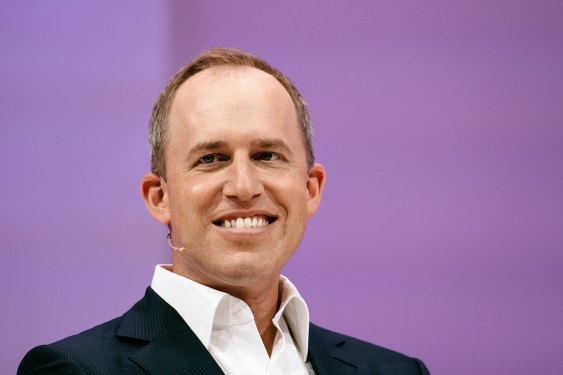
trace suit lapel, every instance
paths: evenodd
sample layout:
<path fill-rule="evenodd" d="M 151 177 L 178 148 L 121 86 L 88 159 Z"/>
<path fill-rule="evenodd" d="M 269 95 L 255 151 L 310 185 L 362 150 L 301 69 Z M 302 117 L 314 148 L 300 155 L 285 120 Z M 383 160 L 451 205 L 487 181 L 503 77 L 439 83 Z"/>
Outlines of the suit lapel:
<path fill-rule="evenodd" d="M 153 375 L 185 374 L 222 375 L 223 372 L 206 349 L 181 318 L 178 320 L 174 319 L 158 337 L 138 353 L 131 357 L 132 360 Z"/>
<path fill-rule="evenodd" d="M 119 337 L 131 338 L 148 342 L 145 346 L 130 356 L 131 360 L 150 373 L 155 375 L 174 374 L 187 374 L 220 375 L 224 373 L 197 337 L 176 311 L 158 296 L 151 288 L 147 288 L 144 298 L 123 316 L 121 325 L 117 333 Z"/>
<path fill-rule="evenodd" d="M 131 361 L 149 373 L 155 375 L 193 374 L 210 375 L 224 375 L 219 366 L 193 332 L 176 311 L 161 298 L 149 287 L 144 297 L 126 313 L 122 317 L 121 324 L 117 332 L 118 337 L 132 341 L 132 345 L 140 348 L 129 357 Z M 332 341 L 321 333 L 320 329 L 314 325 L 310 323 L 308 358 L 314 370 L 316 375 L 360 375 L 369 373 L 367 368 L 352 354 L 342 349 L 345 345 L 345 340 Z"/>
<path fill-rule="evenodd" d="M 310 324 L 309 337 L 308 359 L 313 367 L 316 375 L 353 375 L 369 374 L 368 369 L 356 358 L 341 349 L 346 344 L 345 340 L 329 341 L 320 335 L 318 329 L 314 324 Z"/>

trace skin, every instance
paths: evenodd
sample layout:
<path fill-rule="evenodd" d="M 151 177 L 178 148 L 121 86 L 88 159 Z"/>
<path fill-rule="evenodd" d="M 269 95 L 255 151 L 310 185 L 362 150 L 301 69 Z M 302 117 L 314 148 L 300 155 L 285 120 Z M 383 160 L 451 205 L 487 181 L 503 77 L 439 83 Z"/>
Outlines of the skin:
<path fill-rule="evenodd" d="M 174 246 L 187 248 L 185 252 L 172 251 L 173 272 L 215 289 L 223 291 L 241 299 L 249 305 L 267 352 L 271 353 L 276 330 L 271 321 L 278 308 L 280 272 L 301 242 L 308 220 L 319 207 L 325 179 L 325 170 L 319 163 L 308 168 L 304 141 L 293 103 L 288 93 L 276 79 L 264 72 L 250 67 L 213 67 L 198 73 L 182 84 L 177 93 L 171 108 L 169 134 L 166 152 L 166 179 L 151 173 L 144 175 L 141 186 L 142 194 L 151 217 L 170 227 Z M 257 215 L 274 221 L 263 228 L 228 228 L 218 225 L 223 220 Z"/>

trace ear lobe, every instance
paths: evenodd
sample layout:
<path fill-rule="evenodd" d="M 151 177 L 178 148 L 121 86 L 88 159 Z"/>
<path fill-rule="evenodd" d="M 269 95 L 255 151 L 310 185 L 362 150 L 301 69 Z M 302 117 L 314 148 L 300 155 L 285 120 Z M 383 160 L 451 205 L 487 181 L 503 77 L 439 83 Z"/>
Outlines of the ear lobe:
<path fill-rule="evenodd" d="M 322 194 L 324 188 L 324 184 L 326 179 L 326 172 L 324 168 L 321 164 L 315 163 L 311 168 L 309 172 L 307 184 L 308 202 L 307 200 L 308 208 L 308 216 L 311 217 L 317 210 L 320 205 Z"/>
<path fill-rule="evenodd" d="M 170 225 L 170 215 L 166 181 L 159 176 L 153 173 L 148 173 L 143 176 L 141 184 L 141 193 L 147 209 L 150 215 L 156 220 L 163 224 Z"/>

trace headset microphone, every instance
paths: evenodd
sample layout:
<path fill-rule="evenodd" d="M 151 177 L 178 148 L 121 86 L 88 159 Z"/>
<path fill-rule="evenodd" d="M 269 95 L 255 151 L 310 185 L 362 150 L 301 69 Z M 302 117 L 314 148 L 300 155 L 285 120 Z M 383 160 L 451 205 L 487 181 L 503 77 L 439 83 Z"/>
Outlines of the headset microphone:
<path fill-rule="evenodd" d="M 181 253 L 184 253 L 187 249 L 183 247 L 174 247 L 171 242 L 171 234 L 170 232 L 167 236 L 168 241 L 169 245 L 172 249 L 176 250 Z"/>

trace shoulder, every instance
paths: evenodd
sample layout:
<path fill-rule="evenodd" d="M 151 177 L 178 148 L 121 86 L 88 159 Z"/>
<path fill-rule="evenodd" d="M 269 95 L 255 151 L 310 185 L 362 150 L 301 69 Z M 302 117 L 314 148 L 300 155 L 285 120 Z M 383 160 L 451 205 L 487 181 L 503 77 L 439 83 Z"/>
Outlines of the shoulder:
<path fill-rule="evenodd" d="M 36 347 L 29 351 L 21 361 L 17 374 L 73 374 L 100 373 L 102 363 L 107 363 L 108 358 L 121 356 L 123 347 L 116 336 L 121 318 L 116 318 L 80 333 L 50 344 Z"/>
<path fill-rule="evenodd" d="M 50 344 L 39 346 L 29 351 L 23 359 L 18 369 L 18 375 L 29 374 L 131 374 L 143 371 L 130 358 L 144 349 L 147 344 L 161 333 L 171 321 L 181 321 L 179 315 L 149 287 L 146 291 L 145 296 L 122 316 L 99 325 L 80 333 Z"/>
<path fill-rule="evenodd" d="M 346 347 L 346 350 L 352 351 L 357 353 L 364 352 L 375 355 L 379 357 L 391 360 L 408 360 L 410 357 L 395 351 L 346 335 L 329 330 L 311 323 L 310 328 L 310 332 L 325 342 L 330 344 L 335 347 Z"/>
<path fill-rule="evenodd" d="M 363 367 L 371 369 L 377 368 L 382 374 L 420 374 L 424 375 L 429 373 L 423 362 L 418 359 L 381 346 L 377 345 L 346 335 L 323 328 L 311 323 L 310 326 L 310 336 L 311 344 L 318 343 L 322 343 L 334 358 L 354 364 L 358 367 Z"/>

